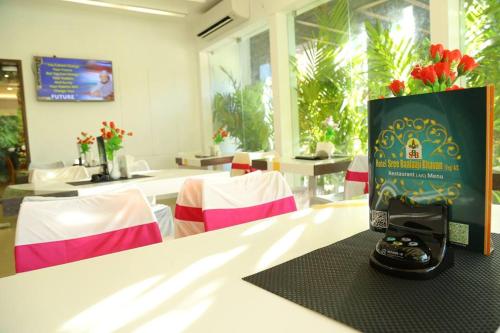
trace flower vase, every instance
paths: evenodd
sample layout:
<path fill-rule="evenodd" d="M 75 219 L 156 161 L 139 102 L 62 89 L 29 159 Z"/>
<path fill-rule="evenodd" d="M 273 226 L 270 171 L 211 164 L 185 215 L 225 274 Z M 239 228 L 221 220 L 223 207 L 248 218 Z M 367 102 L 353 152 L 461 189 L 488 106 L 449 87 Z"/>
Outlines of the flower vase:
<path fill-rule="evenodd" d="M 220 146 L 217 144 L 213 144 L 215 145 L 210 146 L 210 155 L 213 156 L 220 156 L 221 154 Z"/>
<path fill-rule="evenodd" d="M 238 147 L 238 143 L 237 143 L 235 138 L 233 137 L 228 137 L 219 145 L 220 149 L 220 154 L 223 155 L 231 155 L 235 153 Z"/>
<path fill-rule="evenodd" d="M 93 159 L 91 151 L 88 151 L 84 153 L 85 165 L 85 166 L 89 167 L 92 166 L 92 159 Z"/>
<path fill-rule="evenodd" d="M 332 157 L 334 152 L 335 148 L 332 142 L 318 142 L 317 144 L 316 151 L 316 155 L 321 156 L 325 156 Z"/>
<path fill-rule="evenodd" d="M 121 175 L 118 158 L 115 153 L 113 156 L 111 171 L 110 175 L 111 179 L 116 180 L 120 178 L 121 176 Z"/>

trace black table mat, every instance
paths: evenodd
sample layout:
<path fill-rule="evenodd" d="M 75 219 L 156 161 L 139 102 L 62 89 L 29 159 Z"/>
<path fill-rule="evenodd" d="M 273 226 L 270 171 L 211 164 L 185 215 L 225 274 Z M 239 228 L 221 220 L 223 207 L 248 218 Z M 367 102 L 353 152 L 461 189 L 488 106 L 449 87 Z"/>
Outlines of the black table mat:
<path fill-rule="evenodd" d="M 124 178 L 126 177 L 120 178 L 115 180 L 111 179 L 109 181 L 101 182 L 93 182 L 90 180 L 83 181 L 67 182 L 67 184 L 75 186 L 87 185 L 92 184 L 106 183 L 115 181 L 134 180 L 132 179 L 147 178 L 152 176 L 144 175 L 134 175 L 130 178 Z"/>
<path fill-rule="evenodd" d="M 432 280 L 419 281 L 402 279 L 386 275 L 375 270 L 369 264 L 369 256 L 374 248 L 376 241 L 382 237 L 381 233 L 366 231 L 344 240 L 312 252 L 243 279 L 277 295 L 364 332 L 495 332 L 500 325 L 500 253 L 493 253 L 488 257 L 460 249 L 455 249 L 455 265 Z M 500 249 L 500 235 L 494 233 L 493 242 L 497 250 Z"/>

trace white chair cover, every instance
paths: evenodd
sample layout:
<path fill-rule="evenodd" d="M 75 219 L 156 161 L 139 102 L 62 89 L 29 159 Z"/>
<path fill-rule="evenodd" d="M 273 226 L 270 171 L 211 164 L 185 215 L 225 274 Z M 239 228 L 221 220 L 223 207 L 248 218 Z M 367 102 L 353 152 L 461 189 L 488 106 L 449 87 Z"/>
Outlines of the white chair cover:
<path fill-rule="evenodd" d="M 90 180 L 90 176 L 86 168 L 82 166 L 72 166 L 68 167 L 53 169 L 34 169 L 30 171 L 29 182 L 34 184 L 43 182 L 54 181 L 64 182 L 77 181 Z"/>
<path fill-rule="evenodd" d="M 363 155 L 359 155 L 354 157 L 353 161 L 349 165 L 346 175 L 344 187 L 344 199 L 349 200 L 356 196 L 360 196 L 368 192 L 368 157 Z"/>
<path fill-rule="evenodd" d="M 168 206 L 161 204 L 157 204 L 156 196 L 148 196 L 147 199 L 151 206 L 158 222 L 162 236 L 165 238 L 173 238 L 175 233 L 174 226 L 173 215 L 171 210 Z M 138 160 L 133 162 L 131 169 L 129 171 L 131 174 L 144 172 L 151 171 L 149 164 L 146 160 Z"/>
<path fill-rule="evenodd" d="M 130 171 L 131 173 L 135 173 L 149 171 L 151 170 L 149 165 L 147 161 L 145 160 L 136 160 L 138 161 L 134 161 Z"/>
<path fill-rule="evenodd" d="M 153 206 L 152 205 L 152 209 L 159 227 L 163 239 L 171 239 L 175 238 L 175 230 L 172 211 L 170 207 L 166 205 L 161 204 L 157 204 Z"/>
<path fill-rule="evenodd" d="M 249 153 L 245 152 L 236 152 L 234 155 L 231 166 L 231 170 L 230 175 L 231 177 L 240 176 L 248 173 L 253 171 L 252 167 L 251 166 L 251 158 Z"/>
<path fill-rule="evenodd" d="M 203 220 L 205 224 L 205 231 L 213 230 L 283 214 L 297 210 L 293 194 L 289 186 L 281 174 L 275 171 L 265 172 L 257 171 L 242 176 L 219 181 L 212 181 L 204 183 L 202 193 Z"/>
<path fill-rule="evenodd" d="M 62 168 L 65 166 L 63 161 L 54 161 L 56 162 L 48 163 L 30 163 L 28 170 L 41 169 L 53 169 Z"/>
<path fill-rule="evenodd" d="M 202 191 L 204 179 L 192 178 L 185 181 L 178 195 L 175 210 L 175 237 L 179 238 L 196 234 L 201 233 L 205 231 L 203 220 L 202 207 Z"/>
<path fill-rule="evenodd" d="M 22 202 L 17 224 L 15 247 L 16 271 L 22 272 L 67 263 L 160 242 L 162 239 L 159 228 L 152 211 L 140 190 L 136 189 L 129 189 L 124 191 L 84 197 L 56 198 L 29 198 Z"/>

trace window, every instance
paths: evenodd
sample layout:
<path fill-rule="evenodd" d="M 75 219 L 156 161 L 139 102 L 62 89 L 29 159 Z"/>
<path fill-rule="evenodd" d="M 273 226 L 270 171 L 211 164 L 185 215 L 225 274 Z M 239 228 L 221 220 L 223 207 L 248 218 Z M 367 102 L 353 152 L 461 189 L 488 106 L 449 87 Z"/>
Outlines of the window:
<path fill-rule="evenodd" d="M 500 74 L 499 70 L 500 56 L 500 41 L 498 37 L 500 34 L 500 2 L 497 0 L 462 0 L 461 27 L 462 50 L 477 60 L 480 64 L 466 83 L 469 86 L 483 86 L 487 84 L 495 84 L 494 146 L 494 167 L 500 168 Z M 500 193 L 496 192 L 495 197 L 497 202 L 500 202 Z"/>
<path fill-rule="evenodd" d="M 300 12 L 294 13 L 294 34 L 296 46 L 295 54 L 292 58 L 292 68 L 296 78 L 296 86 L 292 87 L 296 96 L 297 114 L 299 145 L 296 149 L 299 153 L 313 152 L 317 142 L 325 140 L 323 123 L 330 115 L 340 128 L 332 140 L 337 152 L 350 154 L 362 152 L 366 153 L 367 147 L 366 105 L 368 99 L 388 94 L 387 86 L 393 78 L 406 78 L 414 61 L 422 55 L 418 53 L 428 49 L 421 45 L 429 42 L 429 0 L 412 1 L 398 0 L 385 1 L 349 0 L 319 1 Z"/>
<path fill-rule="evenodd" d="M 222 153 L 230 153 L 236 150 L 251 151 L 269 151 L 274 148 L 273 133 L 272 86 L 271 76 L 269 31 L 265 30 L 247 37 L 232 40 L 211 52 L 209 56 L 210 76 L 210 87 L 212 99 L 213 124 L 214 132 L 221 127 L 230 132 L 230 136 L 221 146 Z"/>

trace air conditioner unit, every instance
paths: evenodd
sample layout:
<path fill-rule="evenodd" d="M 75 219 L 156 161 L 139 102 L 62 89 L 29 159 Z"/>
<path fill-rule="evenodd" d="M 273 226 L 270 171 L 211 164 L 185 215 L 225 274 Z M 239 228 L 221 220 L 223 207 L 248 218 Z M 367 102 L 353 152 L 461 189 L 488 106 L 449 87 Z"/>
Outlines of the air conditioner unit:
<path fill-rule="evenodd" d="M 240 24 L 249 19 L 250 13 L 250 7 L 249 0 L 223 0 L 198 17 L 195 24 L 197 37 L 206 39 L 214 37 L 219 34 Z"/>

